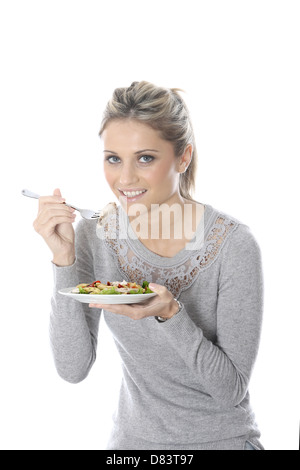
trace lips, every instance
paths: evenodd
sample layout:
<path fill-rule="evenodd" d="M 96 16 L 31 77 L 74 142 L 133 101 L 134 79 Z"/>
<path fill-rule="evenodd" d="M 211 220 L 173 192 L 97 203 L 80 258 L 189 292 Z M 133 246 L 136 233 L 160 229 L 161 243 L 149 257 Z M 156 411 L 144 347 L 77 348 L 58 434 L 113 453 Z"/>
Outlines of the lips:
<path fill-rule="evenodd" d="M 120 193 L 124 196 L 129 199 L 136 198 L 143 195 L 147 190 L 143 189 L 142 190 L 138 189 L 134 190 L 123 190 L 119 189 Z"/>

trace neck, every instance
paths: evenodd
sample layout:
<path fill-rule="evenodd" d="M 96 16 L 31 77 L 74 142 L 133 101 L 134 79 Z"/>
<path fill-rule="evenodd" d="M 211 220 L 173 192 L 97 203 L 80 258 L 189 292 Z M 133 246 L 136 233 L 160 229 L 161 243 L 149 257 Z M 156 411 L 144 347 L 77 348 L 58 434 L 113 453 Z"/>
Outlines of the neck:
<path fill-rule="evenodd" d="M 163 241 L 167 242 L 171 240 L 173 241 L 178 240 L 187 241 L 193 238 L 195 232 L 198 224 L 203 214 L 203 206 L 193 201 L 184 199 L 178 193 L 167 201 L 159 204 L 152 204 L 150 208 L 146 211 L 136 211 L 134 215 L 128 215 L 131 226 L 133 230 L 140 240 L 155 242 Z"/>

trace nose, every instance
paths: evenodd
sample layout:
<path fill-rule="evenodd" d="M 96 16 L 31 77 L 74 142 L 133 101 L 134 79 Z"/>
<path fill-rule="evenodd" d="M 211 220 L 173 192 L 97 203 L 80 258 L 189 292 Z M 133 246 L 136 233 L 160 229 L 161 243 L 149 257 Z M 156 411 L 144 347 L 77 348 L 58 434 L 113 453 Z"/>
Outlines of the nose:
<path fill-rule="evenodd" d="M 137 183 L 139 179 L 139 178 L 134 167 L 134 165 L 124 163 L 122 166 L 121 172 L 119 178 L 120 185 L 124 188 L 129 187 L 133 184 Z"/>

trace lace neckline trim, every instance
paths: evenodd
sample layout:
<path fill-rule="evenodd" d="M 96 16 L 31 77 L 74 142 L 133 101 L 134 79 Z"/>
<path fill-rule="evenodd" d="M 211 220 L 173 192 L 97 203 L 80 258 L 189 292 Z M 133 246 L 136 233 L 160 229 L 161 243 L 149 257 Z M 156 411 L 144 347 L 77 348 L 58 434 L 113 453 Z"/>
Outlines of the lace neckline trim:
<path fill-rule="evenodd" d="M 202 247 L 206 236 L 213 222 L 213 217 L 214 209 L 209 205 L 204 205 L 205 208 L 203 216 L 197 228 L 194 238 L 181 250 L 174 256 L 169 258 L 161 256 L 150 250 L 137 238 L 130 224 L 127 216 L 121 208 L 119 212 L 120 229 L 124 231 L 128 236 L 127 242 L 130 248 L 137 253 L 140 257 L 156 266 L 174 266 L 180 264 L 190 257 L 193 251 L 199 251 Z"/>
<path fill-rule="evenodd" d="M 164 285 L 178 298 L 182 292 L 188 289 L 196 280 L 201 272 L 209 268 L 218 258 L 227 240 L 240 224 L 238 220 L 217 211 L 210 206 L 206 205 L 204 221 L 204 235 L 201 247 L 190 250 L 184 249 L 172 258 L 164 258 L 148 250 L 142 243 L 138 244 L 136 240 L 130 240 L 122 230 L 122 222 L 120 218 L 120 208 L 109 216 L 104 226 L 98 223 L 97 234 L 104 242 L 106 249 L 110 252 L 122 279 L 140 283 L 146 280 Z"/>

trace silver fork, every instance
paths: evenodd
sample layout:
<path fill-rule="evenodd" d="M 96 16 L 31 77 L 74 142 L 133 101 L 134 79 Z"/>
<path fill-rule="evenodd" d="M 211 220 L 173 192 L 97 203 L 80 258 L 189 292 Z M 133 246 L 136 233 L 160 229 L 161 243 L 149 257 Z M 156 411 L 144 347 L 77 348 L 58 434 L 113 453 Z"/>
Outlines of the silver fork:
<path fill-rule="evenodd" d="M 81 209 L 77 207 L 72 204 L 68 203 L 63 203 L 68 206 L 73 208 L 79 212 L 83 218 L 88 220 L 101 218 L 100 217 L 102 216 L 102 212 L 96 212 L 91 210 L 85 209 Z M 21 194 L 27 197 L 38 199 L 40 198 L 40 195 L 39 195 L 28 190 L 27 189 L 23 189 Z"/>

